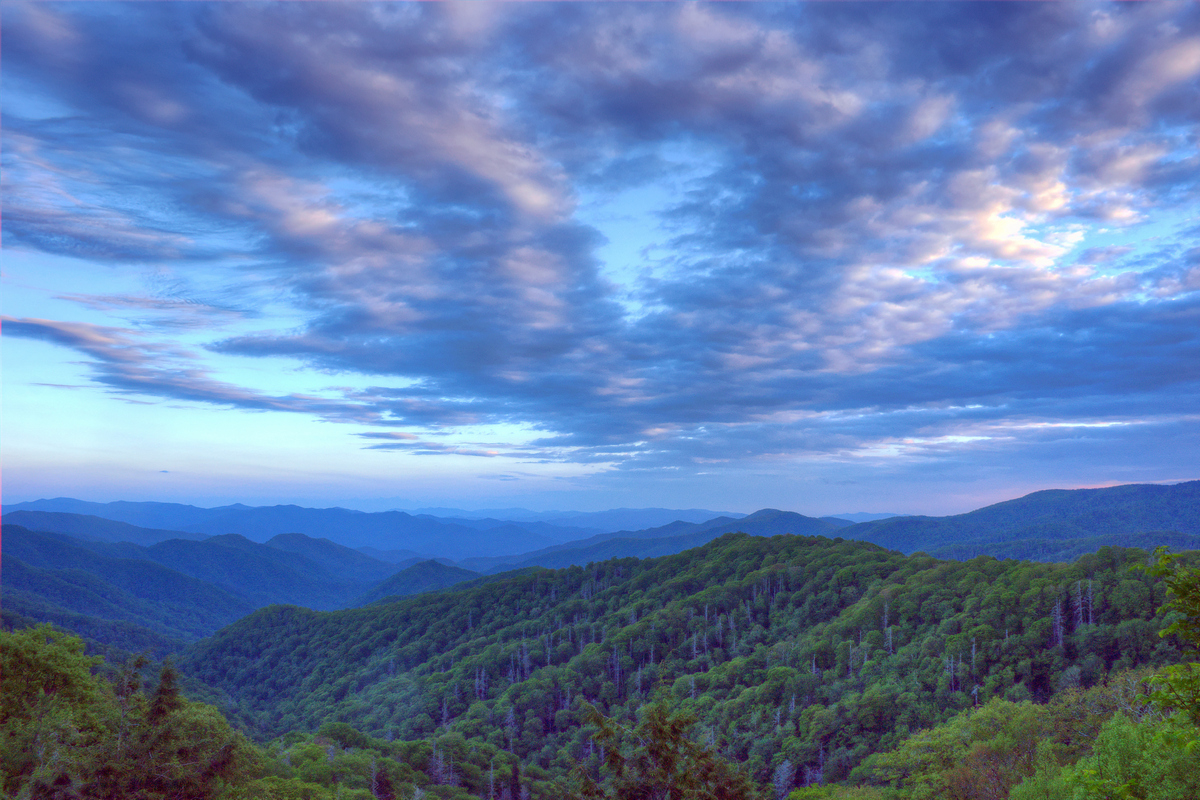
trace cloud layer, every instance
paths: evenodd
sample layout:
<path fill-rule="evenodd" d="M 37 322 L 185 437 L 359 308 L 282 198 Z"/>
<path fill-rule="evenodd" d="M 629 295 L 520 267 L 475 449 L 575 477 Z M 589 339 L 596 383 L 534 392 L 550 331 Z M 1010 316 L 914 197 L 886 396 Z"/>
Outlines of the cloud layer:
<path fill-rule="evenodd" d="M 5 75 L 17 97 L 5 111 L 5 245 L 117 266 L 147 264 L 214 291 L 184 308 L 177 299 L 71 295 L 83 308 L 142 308 L 159 322 L 146 330 L 41 319 L 6 319 L 4 333 L 52 341 L 85 354 L 96 382 L 119 392 L 311 415 L 361 425 L 356 446 L 432 455 L 445 453 L 575 461 L 635 470 L 819 459 L 1006 459 L 1083 430 L 1191 428 L 1200 395 L 1200 7 L 1190 3 L 1098 4 L 239 4 L 37 5 L 14 6 L 6 14 Z M 255 392 L 218 378 L 204 360 L 214 354 L 274 359 L 367 378 L 372 385 L 323 397 Z M 613 210 L 668 185 L 674 189 L 651 217 L 658 241 L 631 270 L 619 271 L 599 255 L 610 240 L 588 210 L 598 202 Z M 438 431 L 505 424 L 537 432 L 532 441 L 441 444 Z M 185 346 L 171 334 L 212 330 L 203 347 Z M 271 326 L 268 304 L 285 305 L 294 324 Z M 267 321 L 229 333 L 228 319 Z"/>

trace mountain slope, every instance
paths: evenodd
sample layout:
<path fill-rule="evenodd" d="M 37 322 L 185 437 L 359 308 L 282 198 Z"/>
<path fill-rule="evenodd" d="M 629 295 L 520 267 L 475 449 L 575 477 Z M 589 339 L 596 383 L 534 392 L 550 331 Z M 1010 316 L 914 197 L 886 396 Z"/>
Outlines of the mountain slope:
<path fill-rule="evenodd" d="M 1043 539 L 1025 539 L 999 543 L 963 543 L 944 546 L 933 550 L 930 554 L 937 558 L 968 560 L 983 555 L 1004 559 L 1014 559 L 1047 562 L 1066 562 L 1073 561 L 1083 555 L 1097 552 L 1103 547 L 1134 547 L 1149 551 L 1161 546 L 1167 546 L 1174 552 L 1189 550 L 1200 550 L 1200 536 L 1170 532 L 1153 532 L 1051 540 Z"/>
<path fill-rule="evenodd" d="M 463 582 L 480 577 L 479 573 L 457 567 L 445 565 L 433 560 L 426 560 L 413 565 L 393 575 L 376 586 L 355 601 L 352 606 L 359 607 L 387 598 L 407 596 L 441 590 Z"/>
<path fill-rule="evenodd" d="M 270 544 L 258 544 L 236 534 L 208 537 L 200 541 L 172 539 L 144 547 L 127 542 L 82 541 L 63 534 L 36 532 L 14 525 L 4 525 L 4 555 L 20 558 L 33 567 L 55 570 L 75 569 L 87 571 L 122 589 L 149 601 L 219 611 L 220 622 L 201 625 L 204 634 L 233 620 L 225 612 L 236 606 L 236 618 L 255 608 L 275 603 L 287 603 L 322 609 L 342 608 L 384 579 L 398 571 L 398 567 L 326 540 L 316 540 L 297 534 L 275 537 Z"/>
<path fill-rule="evenodd" d="M 629 508 L 620 508 L 597 512 L 587 512 L 568 514 L 544 520 L 552 525 L 599 529 L 599 532 L 617 532 L 661 527 L 677 521 L 701 524 L 720 517 L 737 519 L 746 515 L 729 512 L 717 512 L 701 509 Z"/>
<path fill-rule="evenodd" d="M 274 603 L 288 603 L 318 609 L 341 608 L 368 587 L 364 582 L 342 578 L 310 559 L 298 554 L 256 543 L 236 534 L 209 537 L 203 542 L 172 540 L 146 548 L 148 558 L 183 573 L 217 585 L 248 600 L 257 607 Z"/>
<path fill-rule="evenodd" d="M 394 574 L 398 568 L 395 564 L 343 546 L 324 538 L 314 538 L 295 533 L 276 535 L 265 543 L 268 547 L 302 556 L 319 565 L 326 571 L 343 579 L 360 584 L 372 584 L 383 580 Z"/>
<path fill-rule="evenodd" d="M 907 553 L 958 544 L 996 545 L 1019 540 L 1056 540 L 1132 534 L 1150 531 L 1168 531 L 1196 535 L 1200 534 L 1200 480 L 1175 485 L 1135 484 L 1098 489 L 1045 490 L 963 514 L 945 517 L 904 517 L 861 523 L 842 530 L 840 536 L 864 540 Z"/>
<path fill-rule="evenodd" d="M 412 550 L 426 557 L 466 558 L 473 556 L 499 556 L 532 551 L 555 543 L 554 539 L 509 523 L 484 530 L 480 530 L 396 511 L 368 513 L 339 508 L 313 509 L 290 505 L 251 507 L 240 504 L 209 509 L 166 503 L 117 502 L 104 504 L 60 498 L 18 504 L 12 507 L 13 512 L 20 510 L 85 514 L 145 527 L 177 530 L 214 536 L 236 534 L 262 544 L 278 534 L 298 533 L 315 538 L 326 538 L 348 547 L 368 546 L 382 550 Z"/>
<path fill-rule="evenodd" d="M 201 540 L 208 537 L 199 533 L 160 529 L 150 529 L 93 515 L 74 513 L 18 510 L 6 513 L 3 517 L 4 524 L 15 524 L 33 530 L 65 534 L 78 539 L 111 542 L 129 542 L 146 546 L 170 539 L 182 539 Z"/>
<path fill-rule="evenodd" d="M 9 592 L 25 592 L 24 606 L 28 607 L 35 597 L 50 607 L 77 614 L 130 622 L 179 640 L 195 640 L 250 613 L 256 606 L 236 594 L 150 560 L 112 557 L 95 552 L 82 542 L 61 535 L 32 531 L 16 525 L 4 525 L 3 589 L 7 599 Z"/>
<path fill-rule="evenodd" d="M 683 553 L 650 560 L 622 559 L 557 570 L 533 569 L 415 597 L 325 614 L 287 607 L 265 608 L 187 649 L 179 665 L 231 698 L 229 710 L 269 739 L 294 726 L 316 731 L 325 720 L 343 721 L 382 739 L 464 739 L 463 750 L 495 741 L 547 780 L 588 761 L 585 701 L 616 720 L 629 721 L 656 690 L 691 714 L 722 755 L 742 761 L 765 784 L 784 759 L 839 781 L 869 754 L 969 707 L 993 697 L 1046 700 L 1058 687 L 1100 685 L 1114 670 L 1165 663 L 1181 654 L 1156 634 L 1166 622 L 1155 614 L 1165 589 L 1153 576 L 1130 569 L 1145 562 L 1145 551 L 1107 548 L 1067 565 L 980 559 L 956 563 L 886 551 L 869 543 L 802 536 L 753 537 L 733 533 Z"/>
<path fill-rule="evenodd" d="M 830 535 L 844 526 L 831 521 L 773 509 L 764 509 L 739 519 L 722 517 L 698 524 L 679 521 L 642 531 L 601 534 L 580 541 L 543 549 L 517 558 L 469 559 L 461 562 L 464 567 L 493 574 L 510 569 L 537 566 L 556 568 L 624 557 L 650 558 L 673 554 L 702 545 L 726 533 L 742 532 L 757 536 L 770 536 L 782 534 L 803 535 Z"/>

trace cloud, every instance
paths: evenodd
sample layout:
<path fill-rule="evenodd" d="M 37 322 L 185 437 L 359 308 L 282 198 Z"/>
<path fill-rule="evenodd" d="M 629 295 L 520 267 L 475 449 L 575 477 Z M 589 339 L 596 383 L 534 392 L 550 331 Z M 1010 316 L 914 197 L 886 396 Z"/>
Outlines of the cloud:
<path fill-rule="evenodd" d="M 939 457 L 997 447 L 1032 447 L 1069 431 L 1168 424 L 1195 403 L 1199 269 L 1186 227 L 1123 242 L 1141 223 L 1194 218 L 1200 169 L 1193 133 L 1200 110 L 1200 14 L 1194 5 L 951 4 L 766 6 L 593 4 L 486 7 L 340 4 L 126 6 L 112 14 L 76 7 L 19 7 L 7 19 L 6 79 L 72 109 L 69 115 L 6 114 L 6 233 L 16 245 L 111 265 L 154 264 L 178 273 L 186 292 L 61 294 L 100 313 L 159 313 L 159 342 L 125 327 L 17 318 L 5 332 L 54 342 L 87 354 L 94 379 L 111 390 L 416 430 L 359 433 L 367 448 L 416 453 L 565 460 L 631 470 L 810 458 Z M 598 256 L 607 239 L 580 211 L 581 196 L 653 191 L 667 182 L 678 189 L 654 213 L 664 246 L 621 277 Z M 210 352 L 368 376 L 377 385 L 329 397 L 267 396 L 221 380 L 202 365 Z M 540 432 L 532 445 L 436 443 L 430 431 L 502 423 Z M 206 349 L 171 344 L 170 329 L 211 332 Z M 271 323 L 269 305 L 286 305 L 288 324 Z M 193 296 L 189 276 L 223 291 Z"/>
<path fill-rule="evenodd" d="M 372 424 L 390 424 L 378 412 L 364 405 L 295 394 L 279 397 L 273 397 L 213 379 L 208 371 L 196 365 L 195 354 L 176 346 L 149 341 L 136 331 L 89 324 L 0 316 L 6 335 L 43 341 L 73 349 L 92 358 L 87 363 L 96 382 L 119 394 L 135 394 L 168 399 L 208 403 L 250 410 L 306 413 L 333 420 Z"/>

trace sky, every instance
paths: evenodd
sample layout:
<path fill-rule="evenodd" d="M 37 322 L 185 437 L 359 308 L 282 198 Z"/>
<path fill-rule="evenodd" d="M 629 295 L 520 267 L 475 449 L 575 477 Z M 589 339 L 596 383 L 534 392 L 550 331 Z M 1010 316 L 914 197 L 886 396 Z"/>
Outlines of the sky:
<path fill-rule="evenodd" d="M 5 3 L 3 15 L 3 501 L 44 497 L 387 508 L 426 505 L 588 510 L 645 507 L 954 514 L 1040 489 L 1191 480 L 1200 476 L 1200 3 L 445 3 Z"/>

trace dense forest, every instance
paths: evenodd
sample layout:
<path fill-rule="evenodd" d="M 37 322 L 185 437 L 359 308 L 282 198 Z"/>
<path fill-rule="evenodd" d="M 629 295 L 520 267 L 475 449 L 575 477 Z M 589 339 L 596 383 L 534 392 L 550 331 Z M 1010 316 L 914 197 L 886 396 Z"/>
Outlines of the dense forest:
<path fill-rule="evenodd" d="M 1182 647 L 1200 619 L 1185 590 L 1193 559 L 1148 570 L 1145 550 L 1104 548 L 1066 565 L 978 559 L 952 563 L 835 538 L 734 535 L 684 553 L 651 560 L 624 559 L 558 570 L 534 569 L 353 610 L 320 613 L 293 606 L 267 607 L 186 649 L 178 657 L 179 672 L 251 738 L 241 738 L 211 708 L 183 701 L 170 713 L 205 720 L 216 755 L 208 757 L 210 797 L 504 797 L 623 796 L 621 787 L 683 782 L 682 775 L 705 775 L 713 796 L 977 797 L 1068 797 L 1108 768 L 1088 761 L 1111 755 L 1128 771 L 1139 767 L 1120 752 L 1171 752 L 1153 782 L 1165 799 L 1199 769 L 1194 720 L 1169 710 L 1187 704 L 1188 674 L 1175 674 L 1173 697 L 1157 675 L 1188 658 Z M 16 721 L 45 730 L 36 697 L 20 713 L 5 711 L 6 791 L 18 796 L 106 796 L 88 788 L 86 758 L 121 719 L 145 742 L 174 741 L 159 730 L 169 715 L 151 714 L 162 688 L 131 702 L 129 666 L 90 676 L 80 647 L 36 628 L 5 639 L 5 680 L 9 681 L 11 637 L 24 637 L 18 649 L 73 653 L 75 680 L 93 686 L 75 696 L 98 707 L 64 729 L 105 730 L 76 765 L 49 763 Z M 74 786 L 75 795 L 30 791 L 38 775 Z M 41 753 L 42 763 L 16 765 L 11 753 Z"/>

